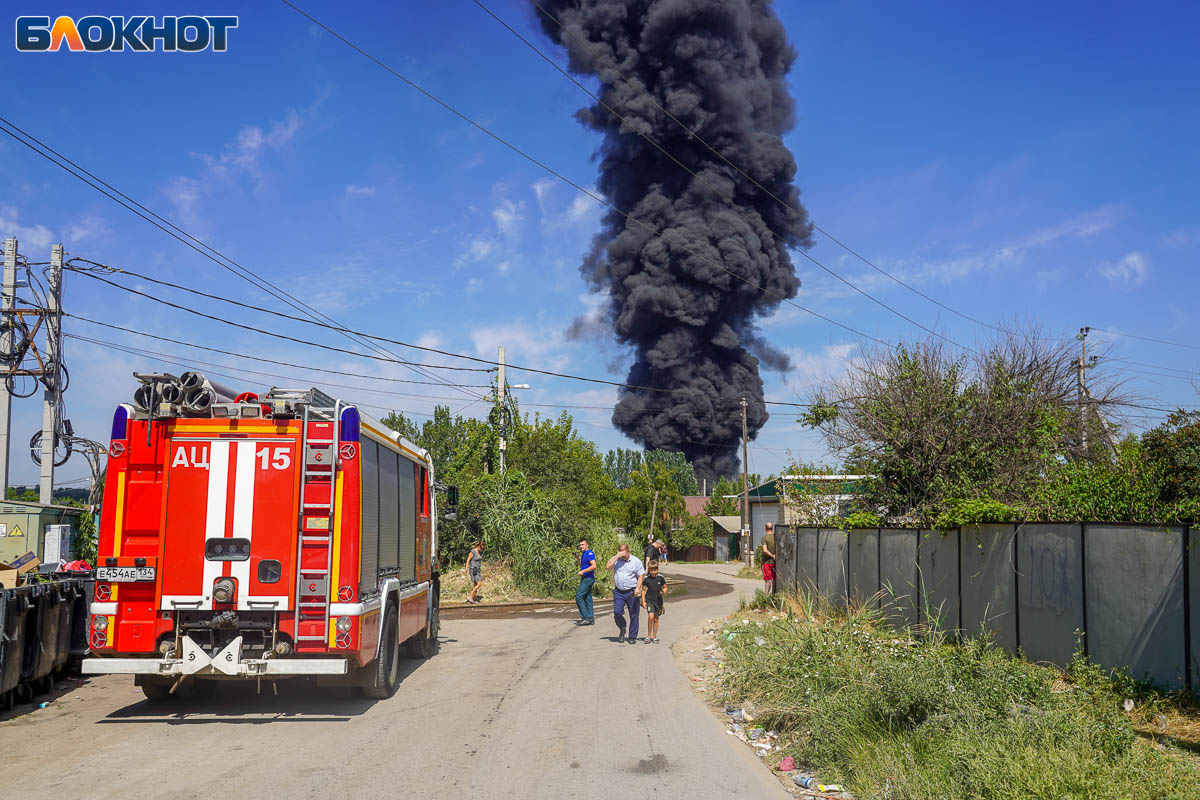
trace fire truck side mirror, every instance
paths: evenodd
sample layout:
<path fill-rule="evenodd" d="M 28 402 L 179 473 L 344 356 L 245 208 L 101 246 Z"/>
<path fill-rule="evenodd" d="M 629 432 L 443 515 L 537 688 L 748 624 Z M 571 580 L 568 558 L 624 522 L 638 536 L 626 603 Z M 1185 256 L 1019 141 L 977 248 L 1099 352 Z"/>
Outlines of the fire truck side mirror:
<path fill-rule="evenodd" d="M 447 504 L 445 516 L 448 519 L 456 519 L 459 500 L 458 486 L 446 486 L 446 498 Z"/>

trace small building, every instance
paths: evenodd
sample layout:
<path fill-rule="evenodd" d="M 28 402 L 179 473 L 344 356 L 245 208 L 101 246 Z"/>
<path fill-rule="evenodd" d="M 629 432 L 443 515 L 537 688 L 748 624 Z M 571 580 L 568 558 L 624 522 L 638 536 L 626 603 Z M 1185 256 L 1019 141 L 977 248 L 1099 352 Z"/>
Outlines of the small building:
<path fill-rule="evenodd" d="M 708 517 L 714 522 L 714 561 L 728 561 L 738 558 L 741 517 L 737 515 L 720 515 Z"/>
<path fill-rule="evenodd" d="M 64 553 L 73 551 L 75 538 L 84 509 L 70 506 L 54 505 L 43 505 L 31 502 L 9 500 L 0 503 L 0 562 L 9 562 L 31 551 L 44 563 L 46 530 L 49 525 L 69 525 L 69 533 L 63 543 Z"/>
<path fill-rule="evenodd" d="M 790 525 L 816 524 L 827 518 L 845 516 L 850 512 L 852 503 L 860 492 L 860 482 L 870 477 L 865 475 L 836 475 L 810 474 L 806 475 L 785 475 L 780 479 L 773 479 L 749 490 L 750 522 L 753 547 L 757 550 L 764 534 L 766 523 Z M 778 480 L 787 481 L 794 492 L 811 497 L 812 502 L 801 509 L 794 504 L 781 502 L 778 490 Z"/>

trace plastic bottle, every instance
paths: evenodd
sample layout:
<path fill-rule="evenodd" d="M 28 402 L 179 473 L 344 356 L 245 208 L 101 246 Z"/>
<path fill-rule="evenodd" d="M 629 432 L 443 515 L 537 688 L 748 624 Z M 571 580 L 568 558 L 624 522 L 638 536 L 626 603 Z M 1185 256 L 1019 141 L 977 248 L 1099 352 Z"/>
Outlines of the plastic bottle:
<path fill-rule="evenodd" d="M 794 783 L 801 788 L 808 789 L 817 790 L 819 785 L 816 779 L 817 778 L 799 775 L 793 776 Z"/>

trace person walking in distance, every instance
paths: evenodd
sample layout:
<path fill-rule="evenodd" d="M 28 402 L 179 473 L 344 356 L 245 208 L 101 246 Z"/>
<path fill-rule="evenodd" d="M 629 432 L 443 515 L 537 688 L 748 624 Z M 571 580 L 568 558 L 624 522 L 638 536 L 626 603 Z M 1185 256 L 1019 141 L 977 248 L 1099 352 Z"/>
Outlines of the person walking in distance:
<path fill-rule="evenodd" d="M 472 548 L 468 557 L 467 564 L 467 570 L 472 586 L 471 590 L 466 601 L 471 604 L 478 604 L 477 594 L 480 590 L 482 582 L 482 554 L 484 547 L 483 542 L 477 542 Z"/>
<path fill-rule="evenodd" d="M 576 623 L 582 625 L 594 625 L 593 597 L 592 593 L 596 578 L 595 573 L 597 567 L 596 556 L 590 548 L 587 539 L 580 539 L 579 544 L 581 555 L 579 574 L 580 582 L 575 597 L 579 614 L 579 618 Z"/>
<path fill-rule="evenodd" d="M 648 643 L 658 643 L 658 631 L 660 619 L 663 613 L 663 605 L 664 595 L 668 591 L 665 578 L 659 574 L 659 561 L 652 560 L 647 563 L 647 576 L 643 579 L 641 600 L 642 606 L 647 612 L 647 635 L 643 642 Z"/>
<path fill-rule="evenodd" d="M 643 563 L 648 566 L 649 562 L 659 557 L 659 553 L 658 542 L 654 541 L 652 534 L 645 547 L 643 557 Z"/>
<path fill-rule="evenodd" d="M 614 570 L 614 603 L 613 610 L 615 621 L 619 630 L 618 643 L 627 641 L 631 644 L 636 643 L 639 628 L 641 591 L 645 570 L 641 561 L 630 553 L 628 544 L 620 544 L 617 553 L 606 564 L 606 569 Z M 628 635 L 625 614 L 626 608 L 629 614 Z"/>
<path fill-rule="evenodd" d="M 766 593 L 770 594 L 774 593 L 775 583 L 775 540 L 773 523 L 766 521 L 764 535 L 760 545 L 762 557 L 762 572 Z"/>

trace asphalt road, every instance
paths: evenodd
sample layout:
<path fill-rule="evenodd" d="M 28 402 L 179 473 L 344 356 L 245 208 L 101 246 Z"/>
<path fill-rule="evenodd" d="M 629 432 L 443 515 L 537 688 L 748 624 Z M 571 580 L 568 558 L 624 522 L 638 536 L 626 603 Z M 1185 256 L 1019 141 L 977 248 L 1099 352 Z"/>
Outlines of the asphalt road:
<path fill-rule="evenodd" d="M 725 566 L 670 566 L 665 575 L 693 580 L 691 593 L 669 597 L 658 644 L 618 645 L 608 608 L 593 627 L 575 627 L 573 609 L 547 609 L 525 613 L 451 618 L 443 623 L 441 652 L 428 662 L 412 662 L 396 696 L 384 702 L 352 699 L 302 685 L 281 683 L 278 696 L 246 685 L 228 686 L 206 704 L 151 705 L 127 676 L 102 676 L 63 691 L 46 707 L 0 723 L 0 757 L 7 786 L 22 798 L 280 798 L 399 797 L 528 800 L 539 798 L 777 798 L 789 796 L 751 751 L 724 733 L 724 727 L 698 699 L 671 656 L 670 642 L 707 619 L 728 614 L 754 583 L 729 577 Z"/>

